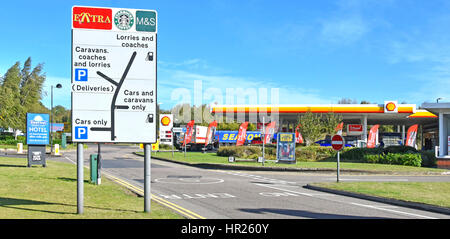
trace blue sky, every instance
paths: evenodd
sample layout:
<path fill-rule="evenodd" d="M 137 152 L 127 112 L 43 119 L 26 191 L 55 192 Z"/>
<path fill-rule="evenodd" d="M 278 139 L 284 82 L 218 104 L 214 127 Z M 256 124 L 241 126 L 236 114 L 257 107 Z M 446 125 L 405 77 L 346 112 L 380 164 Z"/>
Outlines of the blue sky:
<path fill-rule="evenodd" d="M 171 97 L 175 88 L 185 88 L 193 95 L 194 81 L 200 80 L 204 92 L 213 87 L 225 98 L 226 88 L 260 89 L 279 88 L 279 104 L 292 104 L 336 103 L 340 98 L 349 98 L 358 101 L 364 100 L 381 104 L 386 100 L 396 100 L 420 105 L 424 102 L 434 102 L 439 96 L 450 102 L 450 17 L 450 1 L 392 0 L 281 1 L 260 1 L 256 0 L 240 1 L 211 0 L 199 1 L 67 1 L 60 1 L 12 1 L 2 2 L 0 20 L 3 24 L 0 40 L 0 76 L 17 61 L 23 62 L 31 55 L 34 64 L 43 63 L 47 78 L 45 90 L 49 92 L 51 84 L 61 83 L 64 87 L 54 91 L 54 104 L 70 108 L 71 30 L 71 9 L 72 5 L 149 9 L 158 10 L 158 101 L 162 103 L 162 108 L 169 108 L 178 102 Z M 46 106 L 50 105 L 50 96 L 45 96 L 43 101 Z"/>

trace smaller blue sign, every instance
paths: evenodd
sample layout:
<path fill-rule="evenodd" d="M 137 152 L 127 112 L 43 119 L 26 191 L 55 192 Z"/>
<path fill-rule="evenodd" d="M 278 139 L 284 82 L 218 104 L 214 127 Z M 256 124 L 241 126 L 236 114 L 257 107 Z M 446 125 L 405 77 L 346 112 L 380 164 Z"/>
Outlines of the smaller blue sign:
<path fill-rule="evenodd" d="M 47 114 L 27 113 L 27 144 L 30 145 L 45 145 L 49 144 L 50 132 L 49 115 Z"/>
<path fill-rule="evenodd" d="M 87 69 L 77 68 L 75 70 L 75 81 L 88 81 L 88 71 Z"/>

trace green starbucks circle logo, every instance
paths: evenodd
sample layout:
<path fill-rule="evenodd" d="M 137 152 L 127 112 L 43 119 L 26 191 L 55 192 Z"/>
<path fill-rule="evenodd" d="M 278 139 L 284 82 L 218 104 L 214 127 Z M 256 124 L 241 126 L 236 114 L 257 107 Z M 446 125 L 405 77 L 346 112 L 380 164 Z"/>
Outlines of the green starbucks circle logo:
<path fill-rule="evenodd" d="M 114 22 L 118 29 L 119 28 L 121 30 L 127 30 L 131 28 L 133 26 L 134 22 L 134 18 L 132 14 L 129 11 L 125 10 L 121 10 L 117 12 L 114 17 Z"/>

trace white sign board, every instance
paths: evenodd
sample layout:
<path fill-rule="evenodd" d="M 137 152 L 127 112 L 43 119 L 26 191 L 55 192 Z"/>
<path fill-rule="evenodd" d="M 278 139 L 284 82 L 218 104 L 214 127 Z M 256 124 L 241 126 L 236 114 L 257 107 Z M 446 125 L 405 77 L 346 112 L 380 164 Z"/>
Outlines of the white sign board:
<path fill-rule="evenodd" d="M 173 115 L 171 114 L 160 114 L 159 124 L 160 142 L 162 144 L 172 145 L 173 143 L 173 136 L 172 132 L 173 126 Z"/>
<path fill-rule="evenodd" d="M 150 10 L 86 7 L 74 6 L 72 10 L 72 134 L 72 142 L 113 142 L 156 143 L 156 99 L 157 91 L 156 62 L 157 50 L 156 11 Z"/>

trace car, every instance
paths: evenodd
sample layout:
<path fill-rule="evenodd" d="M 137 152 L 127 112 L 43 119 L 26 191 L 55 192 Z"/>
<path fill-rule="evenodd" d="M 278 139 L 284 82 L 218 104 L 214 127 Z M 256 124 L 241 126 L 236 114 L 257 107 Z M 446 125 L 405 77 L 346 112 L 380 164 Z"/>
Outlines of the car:
<path fill-rule="evenodd" d="M 330 146 L 331 148 L 331 139 L 323 139 L 325 140 L 320 140 L 315 142 L 315 143 L 320 145 L 321 146 Z M 346 147 L 354 147 L 354 145 L 346 143 L 345 146 Z"/>

